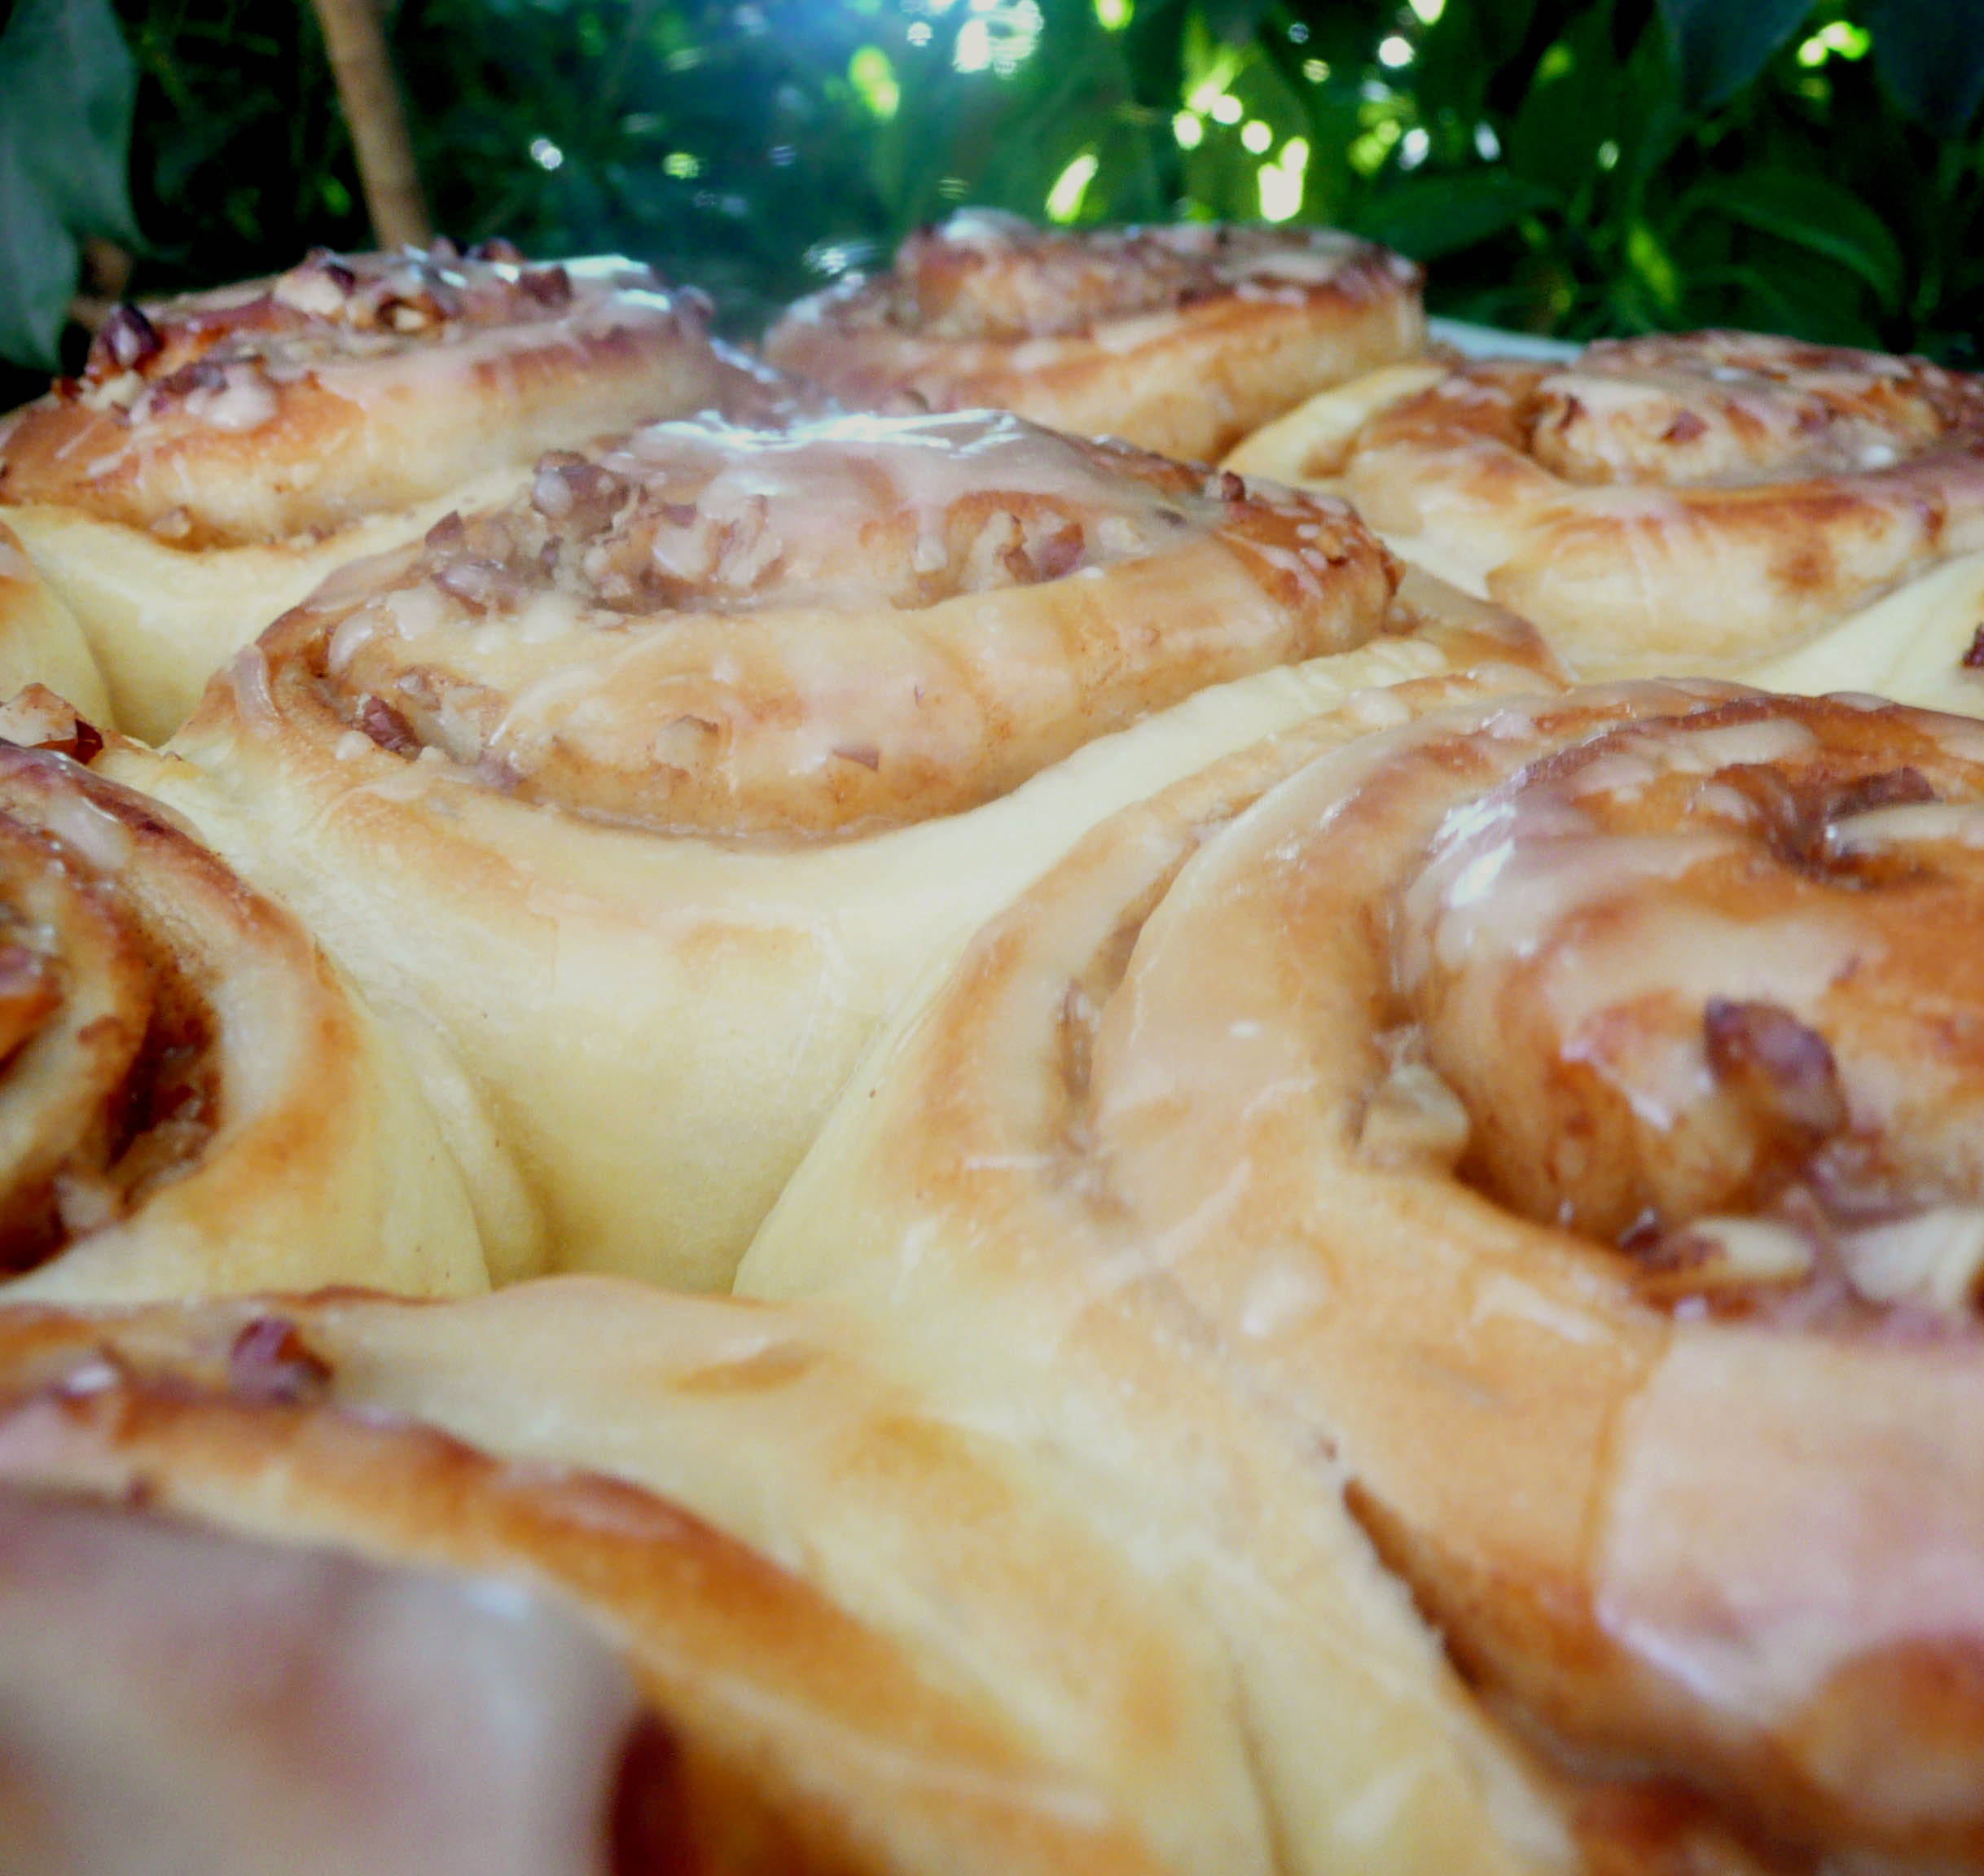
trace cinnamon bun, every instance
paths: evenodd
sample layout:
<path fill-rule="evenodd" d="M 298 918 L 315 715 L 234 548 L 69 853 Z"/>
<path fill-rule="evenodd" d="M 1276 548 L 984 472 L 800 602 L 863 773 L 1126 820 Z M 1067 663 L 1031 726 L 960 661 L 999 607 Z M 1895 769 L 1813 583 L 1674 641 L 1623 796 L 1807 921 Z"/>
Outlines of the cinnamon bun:
<path fill-rule="evenodd" d="M 77 615 L 105 671 L 121 727 L 156 741 L 175 727 L 225 659 L 345 561 L 418 537 L 466 484 L 512 488 L 542 449 L 580 444 L 644 418 L 678 415 L 725 403 L 748 410 L 771 397 L 763 374 L 708 340 L 700 296 L 665 291 L 649 270 L 612 257 L 533 267 L 501 242 L 463 254 L 442 242 L 429 250 L 346 256 L 319 251 L 278 278 L 114 312 L 94 342 L 84 373 L 0 426 L 0 508 L 45 576 Z"/>
<path fill-rule="evenodd" d="M 213 1846 L 301 1828 L 324 1870 L 647 1870 L 1153 1871 L 1266 1876 L 1276 1867 L 1220 1652 L 1187 1618 L 1164 1571 L 1117 1556 L 1036 1483 L 1025 1453 L 933 1416 L 833 1319 L 590 1278 L 525 1284 L 461 1304 L 419 1304 L 362 1295 L 116 1312 L 0 1310 L 0 1738 L 7 1742 L 11 1802 L 23 1785 L 100 1844 L 155 1813 L 150 1862 L 99 1852 L 88 1869 L 152 1869 L 174 1831 Z M 660 1839 L 638 1856 L 600 1854 L 617 1772 L 619 1817 L 638 1798 Z M 205 1868 L 266 1870 L 240 1852 Z"/>
<path fill-rule="evenodd" d="M 1397 567 L 1346 511 L 993 414 L 913 419 L 845 417 L 753 432 L 712 420 L 655 426 L 602 453 L 547 456 L 527 494 L 503 508 L 447 516 L 415 548 L 346 569 L 242 655 L 171 747 L 174 760 L 121 771 L 181 807 L 252 877 L 295 906 L 360 982 L 429 1010 L 455 1039 L 543 1203 L 566 1265 L 647 1272 L 683 1284 L 721 1285 L 862 1045 L 911 981 L 1101 814 L 1354 687 L 1481 660 L 1536 668 L 1534 642 L 1509 620 L 1458 598 L 1394 597 Z"/>
<path fill-rule="evenodd" d="M 1566 364 L 1475 361 L 1427 381 L 1400 371 L 1316 403 L 1235 454 L 1236 468 L 1340 489 L 1399 553 L 1530 618 L 1578 673 L 1599 677 L 1687 672 L 1745 673 L 1793 652 L 1838 621 L 1948 559 L 1984 549 L 1984 379 L 1898 357 L 1738 332 L 1715 331 L 1598 343 Z"/>
<path fill-rule="evenodd" d="M 1235 1584 L 1312 1593 L 1333 1559 L 1244 1514 L 1246 1480 L 1271 1453 L 1357 1521 L 1486 1707 L 1512 1721 L 1567 1783 L 1552 1800 L 1587 1867 L 1613 1869 L 1679 1840 L 1742 1846 L 1752 1867 L 1984 1868 L 1984 1168 L 1976 1148 L 1983 1023 L 1960 964 L 1984 925 L 1984 737 L 1973 722 L 1860 699 L 1802 700 L 1692 681 L 1448 708 L 1332 749 L 1319 734 L 1263 747 L 1107 824 L 977 941 L 946 985 L 853 1085 L 744 1262 L 740 1286 L 764 1295 L 823 1294 L 886 1322 L 917 1371 L 997 1424 L 1012 1411 L 1163 1500 L 1174 1528 L 1216 1533 Z M 1231 1619 L 1236 1648 L 1288 1646 L 1257 1632 L 1264 1594 Z"/>
<path fill-rule="evenodd" d="M 1183 459 L 1211 461 L 1242 436 L 1321 388 L 1418 352 L 1425 342 L 1420 270 L 1398 256 L 1332 230 L 1196 225 L 1048 232 L 1003 213 L 972 208 L 908 238 L 887 274 L 851 280 L 795 305 L 766 337 L 766 357 L 857 408 L 1006 408 L 1074 434 L 1113 436 Z"/>
<path fill-rule="evenodd" d="M 143 1298 L 362 1280 L 418 1293 L 479 1288 L 489 1281 L 470 1199 L 398 1047 L 353 1000 L 293 919 L 249 890 L 158 804 L 86 770 L 99 733 L 50 693 L 31 690 L 0 711 L 0 1298 Z"/>

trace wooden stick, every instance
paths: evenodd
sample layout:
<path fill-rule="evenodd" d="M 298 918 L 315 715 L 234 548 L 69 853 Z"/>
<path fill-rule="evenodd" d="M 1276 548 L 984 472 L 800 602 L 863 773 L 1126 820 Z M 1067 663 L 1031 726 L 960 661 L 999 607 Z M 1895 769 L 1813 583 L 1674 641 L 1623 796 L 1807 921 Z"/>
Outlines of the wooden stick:
<path fill-rule="evenodd" d="M 414 160 L 403 107 L 374 0 L 313 0 L 356 154 L 359 173 L 375 238 L 382 246 L 428 243 L 432 228 Z"/>

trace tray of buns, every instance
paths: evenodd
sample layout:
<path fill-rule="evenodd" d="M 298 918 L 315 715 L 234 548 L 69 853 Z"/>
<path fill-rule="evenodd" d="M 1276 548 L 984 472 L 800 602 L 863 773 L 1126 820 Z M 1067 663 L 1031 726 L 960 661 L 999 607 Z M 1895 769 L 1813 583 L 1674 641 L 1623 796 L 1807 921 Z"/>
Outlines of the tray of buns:
<path fill-rule="evenodd" d="M 1926 362 L 1728 331 L 1563 344 L 1426 318 L 1416 265 L 1332 230 L 1200 226 L 1069 232 L 968 209 L 733 345 L 697 286 L 617 257 L 533 262 L 507 243 L 305 257 L 282 276 L 112 311 L 80 373 L 0 423 L 0 1862 L 46 1876 L 1054 1871 L 1288 1876 L 1959 1871 L 1984 1867 L 1984 999 L 1964 988 L 1984 926 L 1984 380 Z"/>

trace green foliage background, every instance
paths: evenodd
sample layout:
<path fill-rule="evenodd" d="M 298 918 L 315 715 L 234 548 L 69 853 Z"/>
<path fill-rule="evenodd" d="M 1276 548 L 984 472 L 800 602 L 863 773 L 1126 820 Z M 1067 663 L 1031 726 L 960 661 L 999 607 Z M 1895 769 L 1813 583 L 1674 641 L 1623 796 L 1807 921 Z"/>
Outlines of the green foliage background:
<path fill-rule="evenodd" d="M 465 240 L 503 231 L 540 255 L 617 247 L 708 287 L 739 327 L 967 199 L 1080 221 L 1284 214 L 1367 230 L 1432 263 L 1434 305 L 1470 318 L 1570 335 L 1727 322 L 1973 361 L 1984 295 L 1984 8 L 1969 0 L 398 0 L 389 24 L 438 222 Z M 86 234 L 136 251 L 135 291 L 155 291 L 279 269 L 310 244 L 368 239 L 349 144 L 312 15 L 304 0 L 12 0 L 0 48 L 0 354 L 47 362 Z M 117 188 L 129 129 L 130 202 Z"/>

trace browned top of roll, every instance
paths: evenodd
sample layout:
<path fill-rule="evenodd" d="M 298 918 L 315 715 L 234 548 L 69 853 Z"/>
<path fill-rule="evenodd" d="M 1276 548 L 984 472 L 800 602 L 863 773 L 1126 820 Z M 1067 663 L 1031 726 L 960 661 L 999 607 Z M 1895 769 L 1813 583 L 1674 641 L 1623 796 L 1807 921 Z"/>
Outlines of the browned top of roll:
<path fill-rule="evenodd" d="M 10 1486 L 140 1510 L 203 1541 L 207 1567 L 260 1596 L 243 1611 L 245 1627 L 281 1637 L 311 1611 L 292 1605 L 322 1587 L 266 1567 L 282 1551 L 349 1558 L 329 1611 L 349 1624 L 396 1614 L 403 1624 L 400 1685 L 373 1690 L 371 1723 L 421 1738 L 429 1708 L 451 1698 L 445 1666 L 424 1686 L 419 1651 L 462 1638 L 442 1593 L 451 1580 L 490 1609 L 519 1589 L 536 1591 L 625 1662 L 647 1716 L 626 1740 L 593 1856 L 555 1865 L 618 1876 L 678 1869 L 729 1876 L 778 1872 L 1140 1871 L 1154 1865 L 1105 1799 L 1039 1762 L 996 1714 L 934 1684 L 904 1650 L 771 1562 L 652 1492 L 580 1467 L 505 1461 L 420 1423 L 340 1402 L 345 1381 L 312 1317 L 404 1307 L 353 1294 L 278 1306 L 257 1302 L 83 1315 L 18 1308 L 0 1318 L 0 1477 Z M 513 1726 L 542 1725 L 533 1707 L 562 1702 L 574 1730 L 612 1735 L 626 1708 L 575 1637 L 552 1635 L 531 1650 Z M 208 1763 L 224 1769 L 267 1664 L 236 1662 L 234 1698 L 211 1701 L 177 1771 Z M 476 1781 L 502 1772 L 466 1764 L 425 1726 L 442 1794 L 472 1803 Z M 0 1571 L 0 1594 L 30 1620 L 55 1620 L 73 1599 L 72 1585 L 33 1591 Z M 100 1573 L 116 1567 L 119 1533 L 99 1517 L 71 1567 Z M 161 1625 L 187 1621 L 189 1585 L 184 1569 L 156 1583 Z M 262 1782 L 309 1799 L 318 1766 L 284 1769 L 279 1757 Z M 389 1737 L 342 1740 L 347 1764 L 392 1760 Z M 1 1494 L 14 1562 L 36 1533 Z M 336 1672 L 303 1672 L 293 1700 L 322 1700 Z M 268 1731 L 279 1739 L 309 1727 L 291 1705 Z M 204 1795 L 216 1805 L 243 1802 L 238 1776 Z M 381 1569 L 427 1574 L 424 1594 L 381 1576 Z M 546 1823 L 502 1799 L 520 1834 Z M 120 1713 L 107 1703 L 88 1717 L 113 1736 Z M 226 1687 L 226 1668 L 202 1662 L 196 1672 Z M 375 1642 L 374 1673 L 393 1670 Z M 560 1740 L 546 1757 L 585 1750 Z"/>
<path fill-rule="evenodd" d="M 1532 618 L 1585 669 L 1679 671 L 1757 660 L 1935 558 L 1984 545 L 1984 379 L 1902 357 L 1739 332 L 1711 331 L 1598 343 L 1561 366 L 1490 361 L 1468 365 L 1374 417 L 1359 434 L 1345 466 L 1344 489 L 1380 530 L 1477 566 L 1489 593 Z"/>
<path fill-rule="evenodd" d="M 320 250 L 277 278 L 115 311 L 97 337 L 81 379 L 64 380 L 0 431 L 0 501 L 68 505 L 189 548 L 290 537 L 419 500 L 556 444 L 580 442 L 636 417 L 679 414 L 723 401 L 744 405 L 769 399 L 766 380 L 705 338 L 706 301 L 694 293 L 669 292 L 649 269 L 610 256 L 536 266 L 498 242 L 463 254 L 446 243 L 426 251 L 342 256 Z"/>
<path fill-rule="evenodd" d="M 1204 225 L 1051 231 L 998 212 L 971 208 L 907 239 L 889 272 L 845 283 L 795 305 L 766 336 L 766 356 L 860 407 L 1006 407 L 1083 433 L 1110 433 L 1176 454 L 1208 457 L 1319 387 L 1417 348 L 1419 269 L 1391 252 L 1334 230 Z M 1152 381 L 1179 373 L 1202 408 L 1195 422 L 1155 398 Z M 1256 362 L 1280 379 L 1270 386 L 1251 381 Z M 1358 334 L 1341 360 L 1332 346 Z M 1298 351 L 1281 352 L 1299 334 Z"/>
<path fill-rule="evenodd" d="M 1367 446 L 1489 439 L 1521 453 L 1572 484 L 1641 484 L 1723 489 L 1883 474 L 1932 449 L 1973 450 L 1984 441 L 1984 383 L 1923 361 L 1733 331 L 1595 342 L 1574 362 L 1557 367 L 1485 361 L 1471 365 L 1373 420 L 1364 436 Z"/>
<path fill-rule="evenodd" d="M 503 510 L 445 519 L 416 550 L 350 568 L 266 636 L 262 649 L 280 701 L 408 758 L 441 760 L 519 797 L 663 831 L 806 835 L 849 834 L 960 811 L 1003 792 L 1076 747 L 1214 682 L 1356 644 L 1388 626 L 1396 566 L 1347 510 L 1115 446 L 1068 439 L 1003 414 L 911 419 L 845 417 L 760 432 L 709 420 L 654 426 L 604 454 L 546 457 L 529 493 Z"/>
<path fill-rule="evenodd" d="M 1197 224 L 1064 231 L 1041 229 L 1016 217 L 981 209 L 964 211 L 905 240 L 889 272 L 830 289 L 793 317 L 827 318 L 850 331 L 872 330 L 915 334 L 932 339 L 1015 340 L 1093 334 L 1113 322 L 1155 313 L 1177 312 L 1228 295 L 1263 299 L 1354 291 L 1361 273 L 1385 258 L 1373 245 L 1332 230 Z M 1387 269 L 1394 278 L 1408 278 L 1411 270 Z"/>

